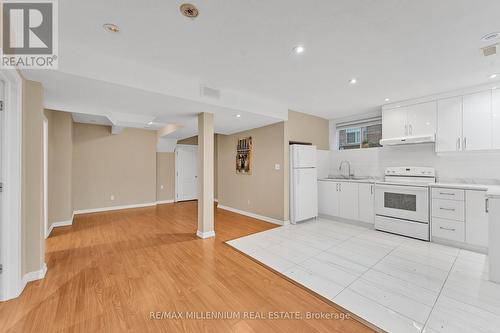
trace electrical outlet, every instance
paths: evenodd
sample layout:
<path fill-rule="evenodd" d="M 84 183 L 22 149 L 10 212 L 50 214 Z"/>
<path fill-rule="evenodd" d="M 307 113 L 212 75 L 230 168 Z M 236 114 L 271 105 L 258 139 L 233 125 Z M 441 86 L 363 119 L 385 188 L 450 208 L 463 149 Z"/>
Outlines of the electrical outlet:
<path fill-rule="evenodd" d="M 111 201 L 114 201 L 115 200 L 115 196 L 113 195 L 111 195 L 110 198 Z"/>
<path fill-rule="evenodd" d="M 275 164 L 275 170 L 280 170 L 280 164 Z"/>
<path fill-rule="evenodd" d="M 247 200 L 247 204 L 250 205 L 251 203 L 251 201 L 249 200 Z"/>
<path fill-rule="evenodd" d="M 162 191 L 164 189 L 164 185 L 162 185 L 160 187 Z"/>

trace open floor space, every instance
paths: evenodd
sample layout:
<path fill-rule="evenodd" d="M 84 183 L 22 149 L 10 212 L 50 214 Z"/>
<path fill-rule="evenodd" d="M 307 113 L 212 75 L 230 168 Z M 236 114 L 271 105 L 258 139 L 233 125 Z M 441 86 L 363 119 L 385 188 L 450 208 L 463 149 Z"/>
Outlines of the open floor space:
<path fill-rule="evenodd" d="M 216 237 L 209 240 L 202 240 L 196 237 L 196 202 L 160 205 L 156 207 L 76 216 L 74 226 L 56 229 L 47 241 L 47 257 L 48 273 L 44 280 L 30 283 L 19 298 L 0 304 L 0 326 L 2 332 L 45 332 L 66 331 L 89 332 L 143 332 L 147 331 L 192 332 L 206 331 L 217 332 L 371 332 L 369 328 L 353 319 L 337 320 L 261 320 L 246 318 L 225 320 L 179 319 L 150 319 L 150 312 L 250 312 L 296 312 L 341 313 L 342 311 L 325 302 L 302 288 L 286 280 L 225 244 L 225 241 L 273 228 L 272 224 L 216 209 Z"/>
<path fill-rule="evenodd" d="M 243 237 L 227 242 L 233 247 L 364 319 L 389 332 L 495 332 L 500 325 L 500 285 L 488 280 L 486 255 L 421 241 L 351 225 L 322 219 L 297 225 L 286 226 Z"/>

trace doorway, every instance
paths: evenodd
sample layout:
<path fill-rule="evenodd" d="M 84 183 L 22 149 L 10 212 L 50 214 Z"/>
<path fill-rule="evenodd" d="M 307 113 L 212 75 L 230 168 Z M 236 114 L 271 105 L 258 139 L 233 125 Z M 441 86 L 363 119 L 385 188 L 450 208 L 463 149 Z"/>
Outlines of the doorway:
<path fill-rule="evenodd" d="M 197 159 L 198 147 L 194 145 L 177 145 L 175 159 L 175 169 L 176 175 L 175 180 L 175 201 L 179 201 L 196 200 L 198 197 L 198 182 Z"/>

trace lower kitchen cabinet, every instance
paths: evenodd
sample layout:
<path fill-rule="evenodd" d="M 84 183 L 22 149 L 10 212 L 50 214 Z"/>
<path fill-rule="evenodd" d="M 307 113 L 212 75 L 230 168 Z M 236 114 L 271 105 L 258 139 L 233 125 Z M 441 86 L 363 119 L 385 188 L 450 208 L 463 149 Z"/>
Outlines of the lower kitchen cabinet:
<path fill-rule="evenodd" d="M 331 181 L 318 181 L 318 213 L 320 214 L 332 216 L 339 216 L 339 193 L 338 191 L 339 183 Z"/>
<path fill-rule="evenodd" d="M 485 191 L 467 190 L 465 194 L 466 198 L 466 243 L 476 246 L 484 247 L 488 247 L 488 214 L 486 211 L 485 203 L 486 195 Z"/>
<path fill-rule="evenodd" d="M 358 220 L 374 224 L 373 193 L 372 184 L 368 184 L 352 182 L 318 181 L 318 210 L 319 214 L 343 218 L 351 220 Z M 361 201 L 362 207 L 360 205 Z"/>
<path fill-rule="evenodd" d="M 339 185 L 339 198 L 338 202 L 339 206 L 339 217 L 352 220 L 358 220 L 359 215 L 358 208 L 358 183 L 340 182 Z"/>
<path fill-rule="evenodd" d="M 374 219 L 375 215 L 374 208 L 374 184 L 370 184 L 360 183 L 359 186 L 358 204 L 359 208 L 359 220 L 367 223 L 374 224 Z"/>
<path fill-rule="evenodd" d="M 460 243 L 475 248 L 487 249 L 488 245 L 488 217 L 485 206 L 486 192 L 483 190 L 468 190 L 437 188 L 433 188 L 431 192 L 432 194 L 432 207 L 431 211 L 432 237 L 442 240 L 446 240 Z"/>

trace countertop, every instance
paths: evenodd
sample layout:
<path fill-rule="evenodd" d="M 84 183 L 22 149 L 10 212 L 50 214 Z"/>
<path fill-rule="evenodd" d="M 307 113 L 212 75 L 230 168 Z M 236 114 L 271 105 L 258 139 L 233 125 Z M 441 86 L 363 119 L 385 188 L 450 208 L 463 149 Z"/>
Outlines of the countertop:
<path fill-rule="evenodd" d="M 358 179 L 354 179 L 338 178 L 321 178 L 317 180 L 320 181 L 325 181 L 340 182 L 344 182 L 363 183 L 368 183 L 372 184 L 378 181 L 380 181 L 380 179 L 376 178 Z"/>
<path fill-rule="evenodd" d="M 436 183 L 430 184 L 430 187 L 445 188 L 451 188 L 469 190 L 480 190 L 487 191 L 486 195 L 489 197 L 500 197 L 500 185 L 474 184 L 476 183 L 466 183 L 438 182 Z"/>

